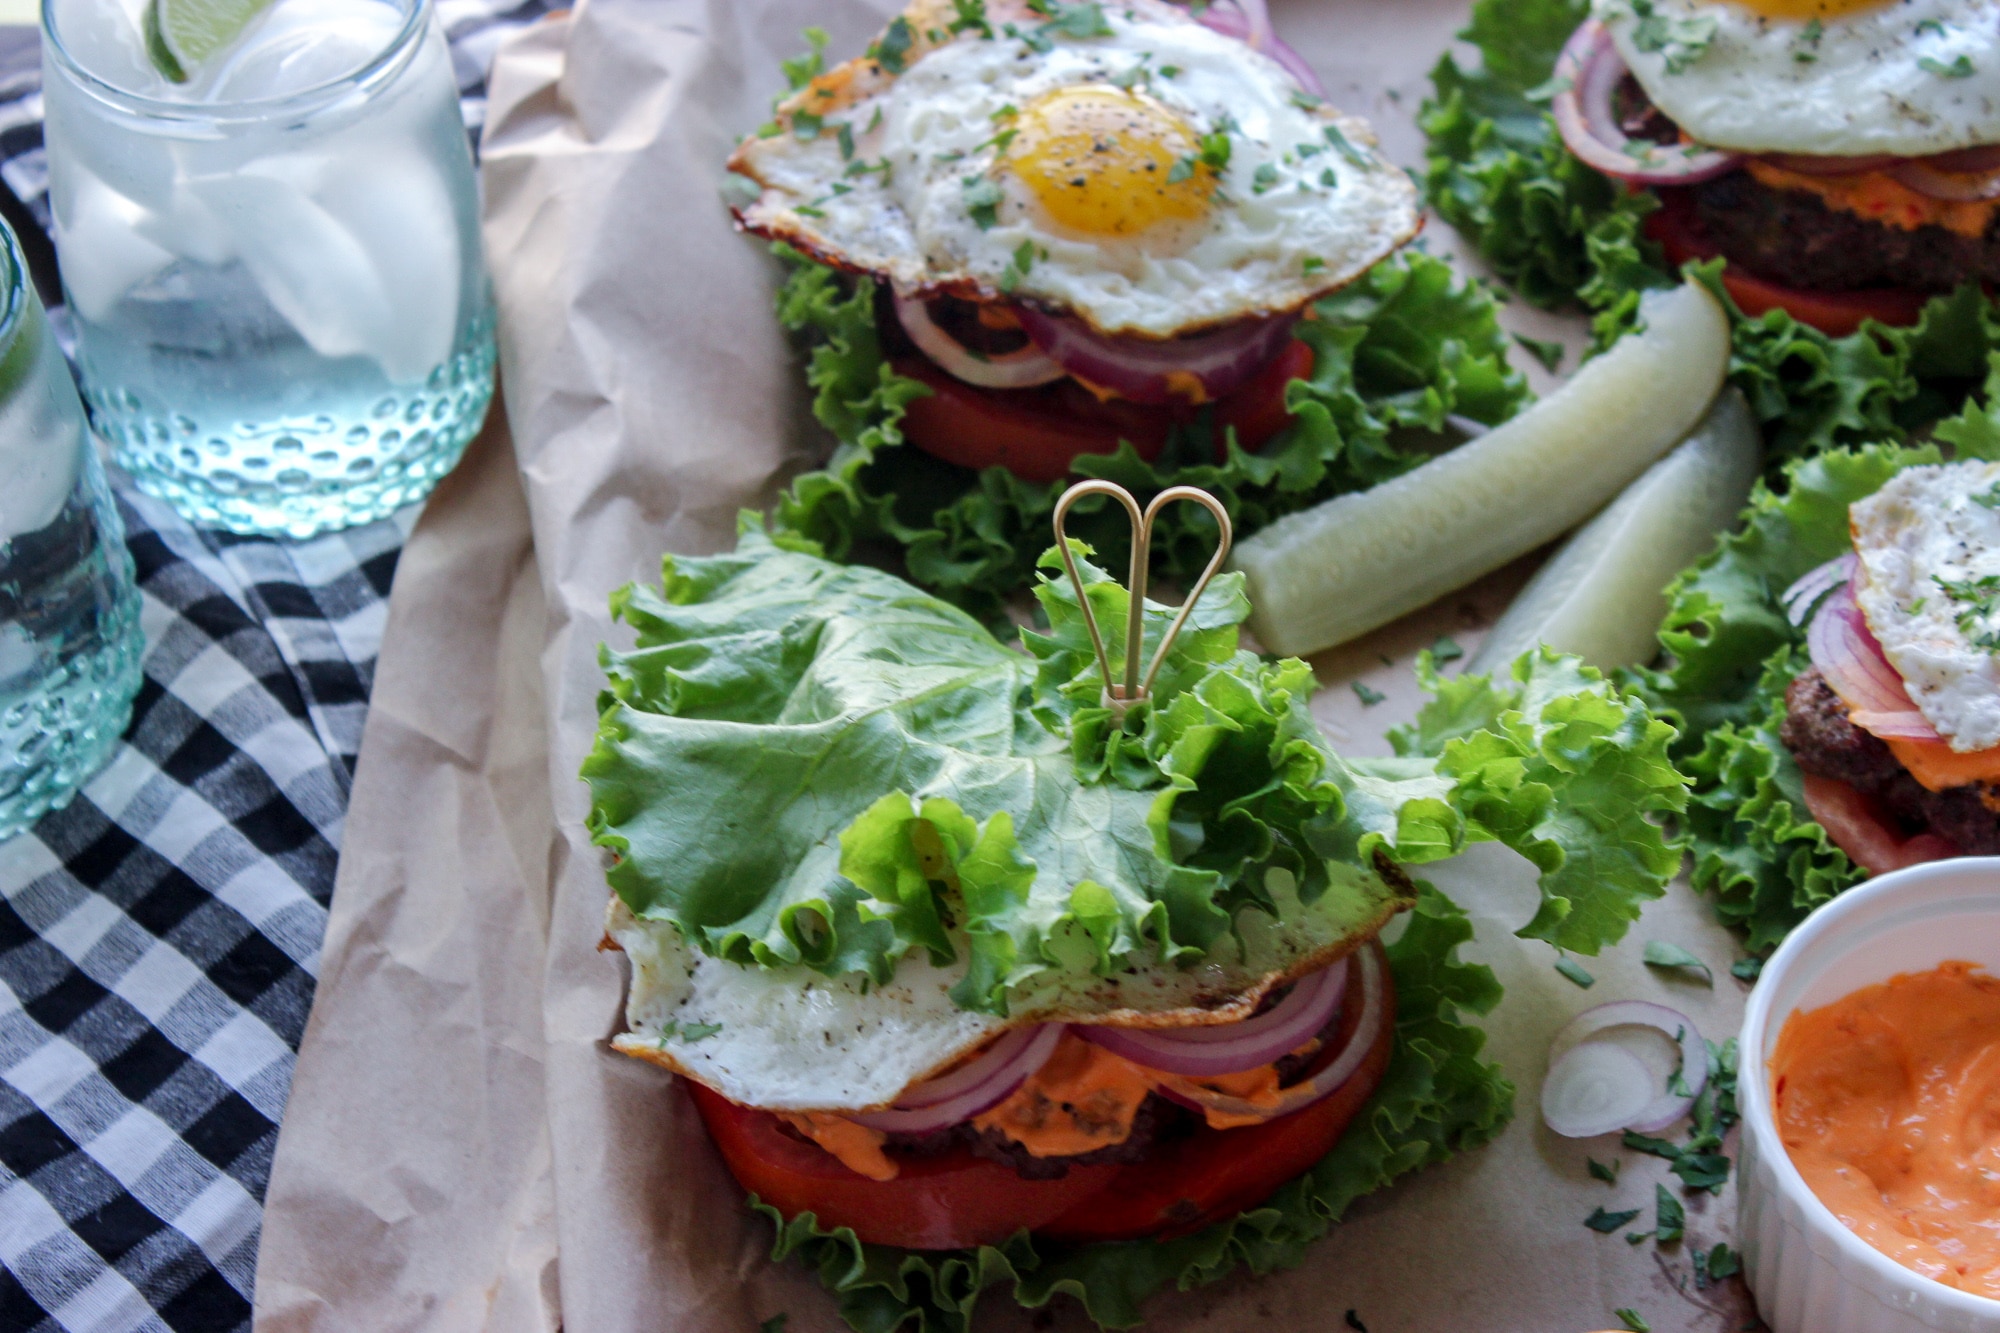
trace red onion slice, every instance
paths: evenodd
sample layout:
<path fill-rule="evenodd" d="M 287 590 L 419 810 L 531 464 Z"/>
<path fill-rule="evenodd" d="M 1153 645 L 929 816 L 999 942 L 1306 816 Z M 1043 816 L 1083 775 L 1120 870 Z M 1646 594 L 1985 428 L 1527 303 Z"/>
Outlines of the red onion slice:
<path fill-rule="evenodd" d="M 1064 1024 L 1052 1023 L 1010 1031 L 963 1068 L 910 1089 L 888 1110 L 849 1116 L 860 1125 L 885 1132 L 921 1133 L 959 1123 L 1003 1101 L 1050 1058 L 1065 1030 Z"/>
<path fill-rule="evenodd" d="M 1078 1036 L 1146 1068 L 1180 1075 L 1211 1076 L 1240 1072 L 1278 1061 L 1322 1030 L 1334 1016 L 1346 989 L 1349 967 L 1347 958 L 1302 978 L 1284 999 L 1267 1012 L 1237 1023 L 1164 1030 L 1091 1025 L 1072 1028 Z"/>
<path fill-rule="evenodd" d="M 1708 1074 L 1707 1048 L 1692 1020 L 1675 1009 L 1644 1001 L 1613 1001 L 1582 1012 L 1558 1033 L 1551 1046 L 1551 1067 L 1543 1089 L 1544 1119 L 1552 1131 L 1567 1137 L 1586 1137 L 1626 1128 L 1649 1134 L 1665 1128 L 1684 1116 L 1705 1087 Z M 1564 1078 L 1578 1078 L 1585 1072 L 1599 1073 L 1617 1067 L 1594 1056 L 1565 1065 L 1567 1058 L 1587 1045 L 1610 1046 L 1630 1056 L 1645 1072 L 1650 1096 L 1625 1121 L 1586 1133 L 1572 1133 L 1549 1116 L 1552 1097 L 1550 1084 L 1562 1069 Z M 1652 1047 L 1634 1048 L 1620 1046 L 1603 1035 L 1620 1026 L 1652 1028 L 1679 1044 L 1678 1069 L 1687 1092 L 1678 1094 L 1667 1087 L 1677 1066 L 1661 1067 L 1653 1058 Z M 1576 1094 L 1558 1090 L 1554 1097 L 1559 1106 L 1575 1101 Z M 1581 1117 L 1565 1120 L 1572 1125 L 1581 1124 Z"/>
<path fill-rule="evenodd" d="M 1939 740 L 1940 736 L 1923 715 L 1915 710 L 1880 712 L 1868 710 L 1851 710 L 1849 716 L 1854 725 L 1882 739 L 1904 739 L 1920 741 Z"/>
<path fill-rule="evenodd" d="M 1359 1070 L 1391 1016 L 1385 998 L 1381 957 L 1378 946 L 1371 944 L 1357 953 L 1362 995 L 1362 1011 L 1348 1042 L 1326 1066 L 1306 1080 L 1282 1090 L 1275 1106 L 1258 1106 L 1243 1098 L 1184 1084 L 1168 1095 L 1182 1104 L 1228 1116 L 1271 1119 L 1301 1110 L 1333 1094 Z"/>
<path fill-rule="evenodd" d="M 1592 18 L 1581 25 L 1563 49 L 1554 70 L 1559 89 L 1550 107 L 1566 146 L 1576 156 L 1600 172 L 1637 184 L 1691 185 L 1723 174 L 1739 166 L 1743 155 L 1694 146 L 1665 146 L 1637 143 L 1623 132 L 1613 107 L 1613 94 L 1629 71 L 1604 24 Z"/>
<path fill-rule="evenodd" d="M 1264 0 L 1231 0 L 1227 3 L 1210 4 L 1199 16 L 1198 22 L 1223 35 L 1243 41 L 1252 48 L 1270 57 L 1283 67 L 1305 91 L 1317 97 L 1324 97 L 1324 88 L 1316 74 L 1297 52 L 1275 35 Z"/>
<path fill-rule="evenodd" d="M 1794 626 L 1802 625 L 1826 593 L 1851 580 L 1857 560 L 1855 553 L 1850 552 L 1825 563 L 1798 579 L 1782 594 L 1781 601 L 1786 610 L 1789 622 Z"/>
<path fill-rule="evenodd" d="M 1930 199 L 1954 202 L 1980 202 L 2000 198 L 2000 171 L 1989 169 L 1982 172 L 1951 171 L 1938 168 L 1930 159 L 1914 159 L 1901 162 L 1889 169 L 1889 175 L 1899 183 Z"/>
<path fill-rule="evenodd" d="M 1134 402 L 1157 405 L 1195 401 L 1194 386 L 1198 385 L 1205 400 L 1220 398 L 1247 382 L 1271 362 L 1288 340 L 1298 316 L 1288 314 L 1235 323 L 1214 332 L 1158 341 L 1100 335 L 1078 318 L 1052 315 L 1024 304 L 1015 311 L 1028 337 L 1068 373 Z"/>
<path fill-rule="evenodd" d="M 926 355 L 948 373 L 965 382 L 981 387 L 1005 389 L 1030 387 L 1063 378 L 1066 371 L 1031 341 L 1016 351 L 999 356 L 976 355 L 932 322 L 924 300 L 897 294 L 894 305 L 903 328 Z"/>
<path fill-rule="evenodd" d="M 1810 658 L 1842 701 L 1846 703 L 1856 724 L 1873 731 L 1862 719 L 1880 719 L 1898 739 L 1942 740 L 1938 733 L 1923 720 L 1900 675 L 1888 661 L 1860 611 L 1850 582 L 1833 593 L 1824 603 L 1809 628 L 1807 642 Z"/>
<path fill-rule="evenodd" d="M 1605 1043 L 1587 1043 L 1574 1048 L 1552 1064 L 1541 1090 L 1541 1108 L 1544 1121 L 1554 1133 L 1571 1138 L 1590 1138 L 1620 1130 L 1641 1116 L 1652 1101 L 1656 1077 L 1644 1062 L 1625 1048 Z"/>

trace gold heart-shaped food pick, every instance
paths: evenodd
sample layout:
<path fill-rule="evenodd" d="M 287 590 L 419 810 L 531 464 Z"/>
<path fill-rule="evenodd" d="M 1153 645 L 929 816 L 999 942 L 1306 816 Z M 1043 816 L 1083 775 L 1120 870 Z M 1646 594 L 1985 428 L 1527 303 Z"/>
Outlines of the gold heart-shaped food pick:
<path fill-rule="evenodd" d="M 1173 486 L 1159 493 L 1142 512 L 1134 496 L 1119 484 L 1104 480 L 1087 480 L 1071 485 L 1057 502 L 1052 520 L 1057 547 L 1075 591 L 1104 679 L 1102 702 L 1121 722 L 1128 708 L 1148 696 L 1165 656 L 1231 549 L 1234 528 L 1224 505 L 1209 492 L 1193 486 Z M 1115 681 L 1111 663 L 1065 530 L 1069 511 L 1077 501 L 1091 495 L 1111 495 L 1127 512 L 1133 531 L 1128 581 L 1129 609 L 1126 630 L 1123 683 Z M 1218 525 L 1220 539 L 1217 549 L 1154 652 L 1142 679 L 1138 667 L 1144 647 L 1144 608 L 1149 579 L 1149 554 L 1155 517 L 1168 505 L 1183 500 L 1196 502 L 1210 511 Z"/>

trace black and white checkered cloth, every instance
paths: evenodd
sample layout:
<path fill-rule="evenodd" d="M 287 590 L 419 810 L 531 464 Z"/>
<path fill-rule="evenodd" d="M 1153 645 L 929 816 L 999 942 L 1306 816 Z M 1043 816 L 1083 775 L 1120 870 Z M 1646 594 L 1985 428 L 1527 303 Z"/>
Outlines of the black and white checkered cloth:
<path fill-rule="evenodd" d="M 165 506 L 119 485 L 119 499 L 143 597 L 145 676 L 130 729 L 114 758 L 71 805 L 0 847 L 0 1333 L 247 1329 L 264 1192 L 318 964 L 348 797 L 396 559 L 417 512 L 305 542 L 280 542 L 195 531 Z M 0 177 L 13 197 L 0 199 L 48 293 L 47 242 L 27 227 L 47 222 L 34 31 L 0 29 Z M 484 72 L 500 39 L 552 8 L 545 0 L 438 0 L 452 42 L 469 131 L 484 123 Z"/>

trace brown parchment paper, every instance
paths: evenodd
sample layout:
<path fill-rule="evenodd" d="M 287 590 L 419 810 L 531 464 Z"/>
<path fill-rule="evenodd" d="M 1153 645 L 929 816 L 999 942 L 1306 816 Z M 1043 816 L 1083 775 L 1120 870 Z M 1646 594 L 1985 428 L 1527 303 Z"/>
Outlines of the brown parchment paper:
<path fill-rule="evenodd" d="M 257 1322 L 266 1329 L 747 1330 L 782 1311 L 793 1333 L 842 1327 L 809 1274 L 767 1261 L 768 1227 L 748 1217 L 680 1091 L 659 1071 L 610 1053 L 625 981 L 621 958 L 596 951 L 606 893 L 576 771 L 592 739 L 608 591 L 633 577 L 657 577 L 659 553 L 725 549 L 739 508 L 761 505 L 816 446 L 795 363 L 769 312 L 777 271 L 758 243 L 733 235 L 717 194 L 733 138 L 761 120 L 803 26 L 828 28 L 835 58 L 858 51 L 891 12 L 891 0 L 592 0 L 514 40 L 497 59 L 485 148 L 486 234 L 502 319 L 503 392 L 513 438 L 496 426 L 429 506 L 400 565 L 315 1004 L 274 1166 L 258 1273 Z M 1696 1291 L 1685 1244 L 1659 1249 L 1584 1229 L 1590 1210 L 1640 1208 L 1646 1229 L 1666 1164 L 1598 1142 L 1569 1144 L 1541 1129 L 1535 1101 L 1550 1036 L 1572 1014 L 1606 998 L 1654 998 L 1681 1007 L 1717 1040 L 1739 1024 L 1743 989 L 1726 974 L 1732 943 L 1683 884 L 1650 908 L 1620 949 L 1586 964 L 1598 980 L 1587 994 L 1553 972 L 1550 949 L 1512 937 L 1536 902 L 1531 868 L 1490 846 L 1430 872 L 1476 917 L 1474 957 L 1493 966 L 1508 990 L 1488 1047 L 1521 1089 L 1516 1120 L 1498 1142 L 1363 1201 L 1298 1270 L 1155 1298 L 1148 1326 L 1166 1331 L 1337 1328 L 1350 1308 L 1372 1333 L 1467 1328 L 1574 1333 L 1615 1326 L 1614 1307 L 1635 1308 L 1661 1333 L 1734 1333 L 1751 1317 L 1740 1283 Z M 1465 0 L 1277 0 L 1277 27 L 1319 68 L 1335 101 L 1373 118 L 1396 161 L 1421 162 L 1414 116 L 1429 67 L 1464 18 Z M 1469 648 L 1533 566 L 1532 559 L 1315 663 L 1325 686 L 1314 708 L 1349 753 L 1385 753 L 1382 732 L 1417 706 L 1410 660 L 1444 631 Z M 1654 974 L 1638 960 L 1647 939 L 1680 943 L 1716 966 L 1714 987 Z M 993 1293 L 981 1329 L 1086 1328 L 1073 1306 L 1031 1317 Z M 1689 1244 L 1731 1239 L 1732 1195 L 1688 1201 Z M 1577 343 L 1574 325 L 1510 305 L 1511 328 Z M 1615 1187 L 1588 1178 L 1588 1154 L 1624 1163 Z M 1388 697 L 1369 707 L 1347 685 L 1359 679 Z M 1426 243 L 1448 253 L 1457 241 L 1434 223 Z"/>

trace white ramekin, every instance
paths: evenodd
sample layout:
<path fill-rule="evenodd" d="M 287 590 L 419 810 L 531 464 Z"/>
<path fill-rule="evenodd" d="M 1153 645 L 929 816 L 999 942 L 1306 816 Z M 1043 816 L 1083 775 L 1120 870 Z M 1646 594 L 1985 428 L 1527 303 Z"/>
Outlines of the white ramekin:
<path fill-rule="evenodd" d="M 1811 1192 L 1781 1144 L 1773 1117 L 1768 1063 L 1784 1022 L 1795 1010 L 1821 1007 L 1860 988 L 1906 972 L 1928 970 L 1949 959 L 1965 959 L 2000 975 L 2000 857 L 1943 860 L 1884 875 L 1843 894 L 1796 929 L 1768 962 L 1750 999 L 1740 1037 L 1740 1102 L 1742 1122 L 1738 1231 L 1746 1275 L 1761 1314 L 1777 1333 L 2000 1333 L 2000 1302 L 1948 1288 L 1897 1263 L 1852 1234 Z"/>

